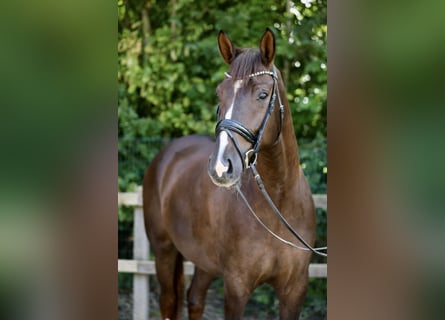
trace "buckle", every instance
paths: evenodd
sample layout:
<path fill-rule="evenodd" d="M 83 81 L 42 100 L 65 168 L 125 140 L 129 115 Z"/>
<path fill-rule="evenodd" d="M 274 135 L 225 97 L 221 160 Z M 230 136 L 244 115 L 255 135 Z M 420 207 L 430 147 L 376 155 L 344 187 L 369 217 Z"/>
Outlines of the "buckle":
<path fill-rule="evenodd" d="M 245 166 L 246 168 L 250 168 L 252 165 L 256 165 L 257 160 L 257 156 L 258 154 L 253 150 L 255 149 L 249 149 L 245 154 Z"/>

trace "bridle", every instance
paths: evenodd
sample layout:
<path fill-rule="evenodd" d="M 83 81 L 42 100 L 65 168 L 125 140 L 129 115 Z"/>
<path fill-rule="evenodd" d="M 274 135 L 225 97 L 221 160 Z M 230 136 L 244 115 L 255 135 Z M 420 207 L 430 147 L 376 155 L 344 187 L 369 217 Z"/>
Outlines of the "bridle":
<path fill-rule="evenodd" d="M 288 245 L 298 249 L 309 251 L 321 256 L 327 257 L 327 254 L 319 251 L 327 250 L 327 247 L 314 248 L 303 239 L 292 227 L 278 209 L 273 202 L 266 190 L 263 182 L 256 168 L 256 163 L 261 143 L 267 123 L 274 110 L 276 97 L 278 97 L 280 112 L 280 128 L 275 143 L 277 142 L 282 132 L 284 117 L 284 109 L 278 89 L 278 79 L 275 65 L 271 71 L 265 70 L 250 74 L 248 78 L 264 75 L 270 75 L 273 79 L 273 87 L 267 110 L 257 134 L 256 135 L 249 129 L 242 124 L 232 119 L 223 119 L 218 121 L 215 130 L 216 135 L 223 131 L 226 132 L 232 141 L 243 163 L 243 170 L 250 168 L 255 179 L 263 195 L 276 215 L 286 227 L 305 247 L 299 246 L 282 238 L 275 233 L 258 217 L 241 190 L 239 184 L 235 187 L 251 213 L 255 218 L 272 236 Z M 252 148 L 248 150 L 243 154 L 242 150 L 237 140 L 233 134 L 233 131 L 252 144 Z M 225 73 L 226 77 L 232 78 L 228 73 Z"/>
<path fill-rule="evenodd" d="M 281 101 L 281 97 L 278 93 L 277 75 L 275 65 L 272 72 L 266 70 L 257 72 L 249 75 L 248 78 L 251 78 L 263 75 L 270 75 L 273 79 L 273 85 L 272 94 L 268 106 L 267 111 L 264 117 L 261 125 L 256 136 L 250 129 L 249 129 L 242 124 L 232 119 L 221 119 L 217 124 L 215 130 L 216 135 L 223 131 L 225 131 L 229 136 L 242 160 L 244 170 L 248 168 L 256 163 L 258 153 L 266 126 L 269 119 L 274 110 L 276 97 L 278 96 L 280 111 L 280 127 L 276 141 L 279 139 L 282 130 L 284 115 L 284 107 Z M 252 144 L 252 148 L 243 153 L 243 152 L 237 140 L 233 134 L 234 131 Z M 229 74 L 225 73 L 226 76 L 232 78 Z"/>

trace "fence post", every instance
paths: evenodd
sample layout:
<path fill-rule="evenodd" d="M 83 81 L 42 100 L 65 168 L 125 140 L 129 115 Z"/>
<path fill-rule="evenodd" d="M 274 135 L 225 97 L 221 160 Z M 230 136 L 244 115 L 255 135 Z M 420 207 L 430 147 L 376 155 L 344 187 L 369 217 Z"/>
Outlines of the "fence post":
<path fill-rule="evenodd" d="M 133 320 L 149 320 L 149 275 L 143 274 L 135 273 L 133 277 Z M 149 260 L 149 244 L 145 232 L 143 213 L 142 205 L 137 205 L 134 210 L 134 229 L 133 260 Z M 140 186 L 137 191 L 140 198 L 142 189 Z M 142 203 L 142 200 L 137 202 Z"/>

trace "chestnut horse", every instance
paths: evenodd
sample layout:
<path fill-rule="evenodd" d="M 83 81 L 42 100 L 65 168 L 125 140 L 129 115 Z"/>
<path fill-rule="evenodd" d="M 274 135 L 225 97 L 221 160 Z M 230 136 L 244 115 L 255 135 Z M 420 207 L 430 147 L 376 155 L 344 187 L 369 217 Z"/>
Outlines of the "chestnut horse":
<path fill-rule="evenodd" d="M 273 213 L 271 208 L 259 189 L 255 177 L 246 169 L 255 166 L 273 202 L 285 218 L 309 244 L 313 245 L 315 237 L 315 210 L 310 190 L 299 163 L 298 149 L 291 115 L 281 75 L 274 65 L 275 39 L 271 31 L 267 28 L 257 48 L 244 49 L 236 47 L 222 30 L 219 34 L 218 43 L 221 55 L 230 68 L 217 89 L 219 104 L 216 142 L 210 138 L 201 136 L 189 136 L 175 140 L 155 157 L 145 174 L 143 185 L 143 197 L 146 231 L 156 258 L 156 270 L 161 289 L 160 304 L 162 319 L 180 320 L 184 291 L 183 261 L 187 259 L 195 263 L 195 272 L 187 293 L 189 319 L 202 319 L 207 288 L 217 276 L 224 276 L 224 299 L 225 319 L 241 319 L 247 302 L 254 289 L 264 283 L 269 283 L 274 289 L 279 300 L 280 319 L 298 319 L 305 295 L 308 281 L 308 268 L 311 256 L 311 251 L 297 250 L 278 241 L 256 220 L 241 197 L 241 192 L 253 210 L 268 228 L 288 241 L 294 239 L 286 228 Z"/>

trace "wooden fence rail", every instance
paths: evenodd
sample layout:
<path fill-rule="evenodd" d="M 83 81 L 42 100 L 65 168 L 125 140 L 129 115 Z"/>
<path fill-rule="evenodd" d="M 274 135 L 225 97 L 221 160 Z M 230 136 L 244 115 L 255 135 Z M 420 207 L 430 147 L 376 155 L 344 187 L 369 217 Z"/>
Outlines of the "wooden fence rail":
<path fill-rule="evenodd" d="M 134 207 L 133 240 L 133 260 L 118 259 L 118 272 L 123 273 L 130 273 L 134 274 L 133 279 L 133 320 L 145 320 L 149 319 L 149 275 L 156 274 L 154 261 L 149 260 L 149 244 L 146 237 L 143 217 L 142 202 L 142 188 L 138 187 L 136 192 L 132 192 L 118 193 L 118 206 L 129 206 Z M 310 264 L 309 269 L 309 277 L 320 278 L 327 278 L 327 264 Z M 324 194 L 317 194 L 313 196 L 316 208 L 320 208 L 327 209 L 327 196 Z M 186 275 L 192 275 L 194 271 L 194 264 L 188 261 L 184 263 L 184 271 Z"/>

